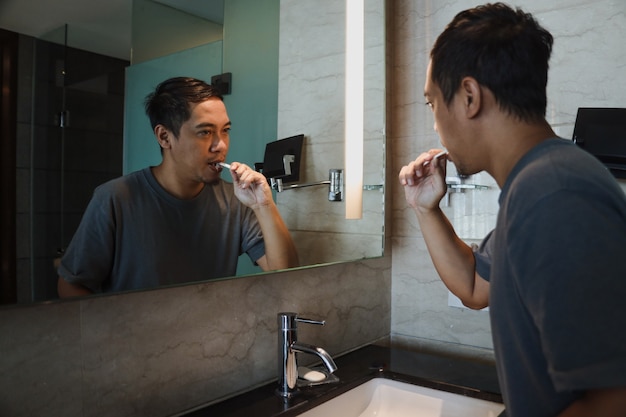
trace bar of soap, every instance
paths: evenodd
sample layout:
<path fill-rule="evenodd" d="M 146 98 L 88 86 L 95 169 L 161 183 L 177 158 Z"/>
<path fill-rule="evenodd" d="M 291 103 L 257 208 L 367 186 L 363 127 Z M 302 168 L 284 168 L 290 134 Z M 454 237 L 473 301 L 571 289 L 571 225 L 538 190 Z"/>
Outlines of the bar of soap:
<path fill-rule="evenodd" d="M 322 381 L 326 379 L 326 375 L 322 372 L 314 370 L 312 370 L 306 367 L 298 367 L 298 373 L 299 377 L 308 381 L 313 382 L 318 382 Z"/>

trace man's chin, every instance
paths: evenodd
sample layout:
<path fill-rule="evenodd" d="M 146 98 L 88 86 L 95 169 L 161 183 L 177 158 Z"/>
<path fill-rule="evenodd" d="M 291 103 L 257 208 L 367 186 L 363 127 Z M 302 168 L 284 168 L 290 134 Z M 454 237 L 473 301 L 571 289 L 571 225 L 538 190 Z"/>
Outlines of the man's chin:
<path fill-rule="evenodd" d="M 470 176 L 475 174 L 479 172 L 477 171 L 471 171 L 467 170 L 462 167 L 460 167 L 455 164 L 455 165 L 457 172 L 457 176 L 460 178 L 469 178 Z"/>
<path fill-rule="evenodd" d="M 218 183 L 221 177 L 220 172 L 211 172 L 206 174 L 201 177 L 201 182 L 205 183 L 206 184 L 213 184 Z"/>
<path fill-rule="evenodd" d="M 208 185 L 212 185 L 218 183 L 220 181 L 220 177 L 216 177 L 218 178 L 206 179 L 205 178 L 202 182 Z"/>

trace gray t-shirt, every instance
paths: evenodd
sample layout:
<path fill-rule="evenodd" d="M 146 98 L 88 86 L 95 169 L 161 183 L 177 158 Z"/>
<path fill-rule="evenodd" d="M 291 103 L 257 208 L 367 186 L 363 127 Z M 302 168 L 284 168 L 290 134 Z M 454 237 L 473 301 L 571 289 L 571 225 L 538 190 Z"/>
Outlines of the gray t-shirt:
<path fill-rule="evenodd" d="M 579 396 L 582 391 L 596 388 L 626 386 L 626 259 L 626 195 L 602 164 L 568 140 L 552 139 L 537 145 L 519 161 L 507 179 L 499 199 L 500 207 L 496 227 L 483 242 L 475 255 L 478 273 L 490 282 L 490 314 L 499 379 L 509 417 L 539 417 L 556 415 Z"/>
<path fill-rule="evenodd" d="M 96 189 L 79 226 L 61 261 L 58 273 L 70 283 L 81 284 L 96 292 L 106 292 L 138 289 L 235 275 L 239 255 L 246 252 L 254 262 L 264 255 L 265 249 L 260 226 L 253 211 L 241 203 L 234 194 L 233 184 L 220 180 L 213 184 L 207 184 L 198 196 L 190 200 L 181 200 L 168 193 L 158 184 L 149 167 L 105 183 Z"/>

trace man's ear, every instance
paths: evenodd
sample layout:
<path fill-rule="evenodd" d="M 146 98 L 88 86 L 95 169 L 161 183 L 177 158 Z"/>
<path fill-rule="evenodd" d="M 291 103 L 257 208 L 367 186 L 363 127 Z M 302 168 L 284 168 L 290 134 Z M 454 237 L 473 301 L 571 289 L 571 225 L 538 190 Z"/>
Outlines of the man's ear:
<path fill-rule="evenodd" d="M 482 89 L 481 91 L 480 85 L 474 77 L 465 77 L 461 83 L 461 91 L 463 98 L 466 111 L 466 116 L 469 118 L 475 118 L 479 113 L 483 104 Z"/>
<path fill-rule="evenodd" d="M 169 149 L 171 146 L 170 140 L 171 138 L 171 132 L 162 125 L 161 126 L 160 124 L 155 127 L 154 132 L 158 142 L 162 149 Z"/>

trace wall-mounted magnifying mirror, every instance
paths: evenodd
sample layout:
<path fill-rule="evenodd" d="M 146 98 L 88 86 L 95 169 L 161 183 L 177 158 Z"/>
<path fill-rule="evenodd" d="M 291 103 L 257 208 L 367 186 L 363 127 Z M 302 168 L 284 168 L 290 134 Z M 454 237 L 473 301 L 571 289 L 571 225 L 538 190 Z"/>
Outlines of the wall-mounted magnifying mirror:
<path fill-rule="evenodd" d="M 132 54 L 112 56 L 72 42 L 74 33 L 85 41 L 90 30 L 86 22 L 99 29 L 107 25 L 96 21 L 93 13 L 84 21 L 67 13 L 67 19 L 44 33 L 56 32 L 54 41 L 40 38 L 44 32 L 21 32 L 19 53 L 19 84 L 16 161 L 17 197 L 1 204 L 15 204 L 16 234 L 13 275 L 1 277 L 3 281 L 12 281 L 16 293 L 12 302 L 25 303 L 56 299 L 56 272 L 53 266 L 58 251 L 68 244 L 95 186 L 109 179 L 160 162 L 159 149 L 143 110 L 143 99 L 161 80 L 176 75 L 192 76 L 209 81 L 213 75 L 232 73 L 231 93 L 224 98 L 233 126 L 229 159 L 251 165 L 262 160 L 267 143 L 303 133 L 304 137 L 299 182 L 308 183 L 328 178 L 330 169 L 342 169 L 344 164 L 345 3 L 335 1 L 291 0 L 189 1 L 183 11 L 174 0 L 133 0 L 131 8 L 127 1 L 103 2 L 115 7 L 125 3 L 132 36 Z M 365 135 L 363 219 L 346 221 L 344 202 L 328 201 L 328 187 L 308 187 L 274 194 L 278 205 L 295 241 L 303 266 L 381 256 L 383 251 L 384 201 L 385 34 L 384 1 L 365 0 Z M 1 28 L 20 32 L 6 21 L 14 18 L 9 11 L 29 6 L 22 0 L 9 0 L 0 22 Z M 59 9 L 59 3 L 45 0 L 36 9 Z M 261 271 L 244 264 L 238 273 L 244 275 Z M 89 8 L 79 1 L 83 14 L 89 14 Z"/>

